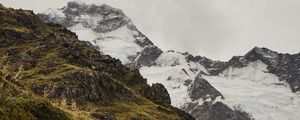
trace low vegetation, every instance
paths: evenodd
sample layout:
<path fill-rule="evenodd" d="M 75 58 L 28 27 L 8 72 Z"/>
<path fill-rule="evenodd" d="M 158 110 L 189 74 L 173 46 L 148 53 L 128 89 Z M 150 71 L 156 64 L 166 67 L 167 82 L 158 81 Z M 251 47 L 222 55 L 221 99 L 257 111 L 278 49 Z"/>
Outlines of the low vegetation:
<path fill-rule="evenodd" d="M 131 70 L 122 65 L 120 61 L 103 54 L 94 49 L 90 48 L 87 43 L 79 41 L 75 34 L 58 25 L 43 23 L 32 11 L 22 10 L 16 10 L 4 7 L 0 4 L 0 80 L 0 119 L 6 120 L 10 119 L 41 120 L 92 119 L 133 119 L 137 120 L 142 119 L 193 119 L 192 117 L 168 104 L 151 99 L 146 97 L 144 88 L 150 88 L 145 79 L 143 79 L 137 70 Z M 150 97 L 155 98 L 155 94 Z"/>

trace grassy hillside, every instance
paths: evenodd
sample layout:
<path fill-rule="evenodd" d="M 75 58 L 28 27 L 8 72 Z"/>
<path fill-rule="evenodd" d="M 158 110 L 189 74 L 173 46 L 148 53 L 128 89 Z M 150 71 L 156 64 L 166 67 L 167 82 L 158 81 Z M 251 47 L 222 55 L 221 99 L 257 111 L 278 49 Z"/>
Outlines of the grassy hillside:
<path fill-rule="evenodd" d="M 191 116 L 169 105 L 169 103 L 162 100 L 159 96 L 167 96 L 159 94 L 169 94 L 162 91 L 161 93 L 154 92 L 154 88 L 148 85 L 146 80 L 142 78 L 137 70 L 131 70 L 122 65 L 120 61 L 103 54 L 90 47 L 88 43 L 84 42 L 78 40 L 75 34 L 58 25 L 43 23 L 32 11 L 24 10 L 17 10 L 5 7 L 0 5 L 0 89 L 0 119 L 40 119 L 44 120 L 63 119 L 121 119 L 132 119 L 136 120 L 143 119 L 179 119 L 193 119 Z"/>

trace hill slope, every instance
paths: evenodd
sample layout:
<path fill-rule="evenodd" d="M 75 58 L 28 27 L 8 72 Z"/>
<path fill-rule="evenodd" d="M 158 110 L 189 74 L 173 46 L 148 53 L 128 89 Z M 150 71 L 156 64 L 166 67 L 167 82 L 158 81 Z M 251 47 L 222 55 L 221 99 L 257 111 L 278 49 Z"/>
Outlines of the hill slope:
<path fill-rule="evenodd" d="M 149 86 L 146 81 L 137 70 L 131 70 L 122 65 L 120 61 L 102 53 L 93 48 L 86 42 L 79 41 L 75 34 L 64 28 L 59 25 L 51 24 L 47 24 L 40 20 L 32 11 L 24 10 L 16 10 L 0 5 L 0 68 L 0 86 L 1 90 L 0 99 L 1 100 L 0 109 L 1 119 L 109 119 L 189 119 L 193 119 L 191 116 L 180 110 L 171 106 L 169 95 L 164 87 L 160 84 L 156 84 Z"/>

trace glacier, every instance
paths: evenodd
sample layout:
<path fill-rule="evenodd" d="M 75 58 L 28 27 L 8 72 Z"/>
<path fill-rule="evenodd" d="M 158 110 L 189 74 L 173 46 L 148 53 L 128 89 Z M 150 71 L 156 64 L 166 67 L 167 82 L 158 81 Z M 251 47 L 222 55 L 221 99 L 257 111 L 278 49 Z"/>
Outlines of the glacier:
<path fill-rule="evenodd" d="M 300 109 L 300 93 L 293 93 L 290 89 L 288 85 L 282 81 L 280 81 L 278 77 L 273 74 L 268 73 L 267 65 L 260 61 L 256 61 L 248 64 L 246 67 L 240 68 L 228 68 L 224 71 L 218 76 L 202 76 L 206 79 L 217 89 L 222 92 L 222 94 L 226 99 L 220 100 L 231 107 L 240 106 L 244 110 L 252 114 L 256 120 L 295 120 L 300 117 L 300 114 L 296 114 Z"/>

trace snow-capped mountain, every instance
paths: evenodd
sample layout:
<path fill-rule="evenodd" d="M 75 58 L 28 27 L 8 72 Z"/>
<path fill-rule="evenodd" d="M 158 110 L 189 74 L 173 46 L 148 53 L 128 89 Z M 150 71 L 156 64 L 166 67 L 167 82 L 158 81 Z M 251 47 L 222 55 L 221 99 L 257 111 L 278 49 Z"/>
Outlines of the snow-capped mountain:
<path fill-rule="evenodd" d="M 147 80 L 149 84 L 158 83 L 162 83 L 167 89 L 171 98 L 172 105 L 182 109 L 191 114 L 196 118 L 200 120 L 220 119 L 241 120 L 246 120 L 250 119 L 249 112 L 255 119 L 262 120 L 276 120 L 280 119 L 287 120 L 294 120 L 300 117 L 297 113 L 300 109 L 300 94 L 296 91 L 300 91 L 300 53 L 295 55 L 277 53 L 266 48 L 255 48 L 243 56 L 236 56 L 227 62 L 218 61 L 214 61 L 208 58 L 200 56 L 194 56 L 188 53 L 182 53 L 174 51 L 163 51 L 156 46 L 144 35 L 138 30 L 132 22 L 121 10 L 105 5 L 87 4 L 78 2 L 70 2 L 64 7 L 60 9 L 50 9 L 39 15 L 42 20 L 59 24 L 76 33 L 80 40 L 91 42 L 91 47 L 96 47 L 99 51 L 121 60 L 122 63 L 133 69 L 138 68 L 140 72 Z"/>
<path fill-rule="evenodd" d="M 120 10 L 109 6 L 104 4 L 102 5 L 97 5 L 93 4 L 89 5 L 79 1 L 75 1 L 71 2 L 68 2 L 67 6 L 60 9 L 48 9 L 45 13 L 39 14 L 41 19 L 47 22 L 51 22 L 62 25 L 72 31 L 76 33 L 81 40 L 88 41 L 102 52 L 110 55 L 121 60 L 123 64 L 132 67 L 138 67 L 142 65 L 145 65 L 154 60 L 155 60 L 162 51 L 158 47 L 154 46 L 152 42 L 144 35 L 140 32 L 127 16 Z"/>

